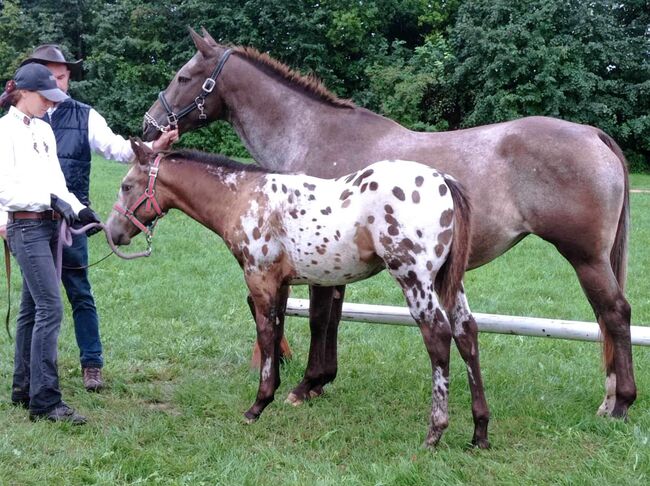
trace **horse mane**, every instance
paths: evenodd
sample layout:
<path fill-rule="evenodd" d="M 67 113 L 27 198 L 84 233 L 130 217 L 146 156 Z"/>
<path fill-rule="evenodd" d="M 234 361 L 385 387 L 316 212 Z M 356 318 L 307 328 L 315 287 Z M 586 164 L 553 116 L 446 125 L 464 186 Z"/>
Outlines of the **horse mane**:
<path fill-rule="evenodd" d="M 263 53 L 252 47 L 246 46 L 238 46 L 233 49 L 245 58 L 273 72 L 289 82 L 302 88 L 312 95 L 335 106 L 345 108 L 356 108 L 355 104 L 352 100 L 339 98 L 325 87 L 321 81 L 315 76 L 311 74 L 307 75 L 303 75 L 265 53 Z"/>
<path fill-rule="evenodd" d="M 271 171 L 256 164 L 248 164 L 239 162 L 231 159 L 221 154 L 214 154 L 191 149 L 181 149 L 168 152 L 164 155 L 166 159 L 179 159 L 197 162 L 207 165 L 238 171 L 270 173 Z"/>

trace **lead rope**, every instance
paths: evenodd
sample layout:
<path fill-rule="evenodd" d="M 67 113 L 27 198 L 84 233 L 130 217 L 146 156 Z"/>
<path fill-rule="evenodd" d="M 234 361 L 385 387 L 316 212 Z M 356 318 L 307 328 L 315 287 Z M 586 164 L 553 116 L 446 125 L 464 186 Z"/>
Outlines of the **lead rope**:
<path fill-rule="evenodd" d="M 145 251 L 131 254 L 121 253 L 106 231 L 103 223 L 91 223 L 82 227 L 77 229 L 69 227 L 66 222 L 62 219 L 60 226 L 59 240 L 57 244 L 56 261 L 56 270 L 58 279 L 61 280 L 62 264 L 62 254 L 63 246 L 69 247 L 72 243 L 72 235 L 85 233 L 87 230 L 98 227 L 103 230 L 108 244 L 111 249 L 111 253 L 91 265 L 99 263 L 114 254 L 123 259 L 128 260 L 143 257 L 147 257 L 151 255 L 152 250 L 150 237 L 147 238 L 148 247 Z M 11 293 L 10 289 L 11 269 L 10 253 L 7 241 L 3 239 L 4 243 L 5 266 L 7 281 L 7 309 L 5 321 L 6 331 L 11 341 L 13 338 L 10 331 L 9 323 L 11 310 Z M 83 269 L 92 265 L 84 266 L 77 269 Z"/>
<path fill-rule="evenodd" d="M 7 309 L 5 321 L 7 334 L 11 340 L 12 338 L 10 333 L 9 324 L 11 305 L 10 278 L 11 280 L 11 267 L 10 254 L 8 245 L 7 240 L 3 239 L 4 245 L 4 252 L 5 266 L 7 282 Z"/>

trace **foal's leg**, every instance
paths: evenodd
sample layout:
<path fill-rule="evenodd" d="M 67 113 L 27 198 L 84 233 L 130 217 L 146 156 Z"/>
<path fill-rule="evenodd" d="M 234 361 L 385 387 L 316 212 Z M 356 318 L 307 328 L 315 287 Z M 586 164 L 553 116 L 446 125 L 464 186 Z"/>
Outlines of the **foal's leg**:
<path fill-rule="evenodd" d="M 429 429 L 425 443 L 425 447 L 433 447 L 438 443 L 448 424 L 449 366 L 451 339 L 452 334 L 450 325 L 439 305 L 435 295 L 433 299 L 433 311 L 422 311 L 409 302 L 409 308 L 420 329 L 431 362 L 432 372 L 432 404 Z M 405 295 L 410 291 L 404 290 Z"/>
<path fill-rule="evenodd" d="M 276 308 L 276 316 L 277 322 L 283 330 L 286 312 L 287 299 L 289 294 L 289 288 L 287 287 L 286 295 L 278 300 Z M 261 363 L 261 357 L 259 343 L 256 341 L 253 348 L 250 366 L 253 369 L 260 369 Z M 282 330 L 280 346 L 280 357 L 283 359 L 290 359 L 292 356 L 292 352 Z M 255 309 L 253 300 L 250 294 L 247 297 L 247 302 L 254 320 L 256 320 Z"/>
<path fill-rule="evenodd" d="M 299 405 L 304 401 L 322 394 L 324 385 L 334 380 L 337 372 L 337 334 L 341 313 L 341 309 L 345 287 L 316 287 L 310 287 L 310 303 L 309 320 L 311 335 L 308 363 L 303 379 L 298 385 L 288 396 L 286 401 L 294 405 Z"/>
<path fill-rule="evenodd" d="M 489 448 L 488 431 L 488 424 L 490 416 L 489 410 L 485 396 L 479 360 L 478 329 L 476 322 L 471 313 L 463 288 L 456 296 L 453 308 L 448 310 L 448 314 L 455 343 L 467 367 L 468 379 L 472 402 L 472 412 L 474 423 L 474 432 L 472 444 L 480 448 Z"/>
<path fill-rule="evenodd" d="M 256 317 L 257 341 L 260 347 L 261 363 L 259 385 L 256 401 L 244 415 L 249 423 L 258 419 L 265 407 L 273 401 L 275 392 L 280 384 L 279 364 L 280 360 L 280 342 L 282 334 L 282 326 L 277 319 L 275 313 L 278 304 L 278 300 L 287 295 L 289 289 L 285 286 L 276 293 L 269 292 L 273 297 L 269 298 L 267 292 L 252 293 Z"/>

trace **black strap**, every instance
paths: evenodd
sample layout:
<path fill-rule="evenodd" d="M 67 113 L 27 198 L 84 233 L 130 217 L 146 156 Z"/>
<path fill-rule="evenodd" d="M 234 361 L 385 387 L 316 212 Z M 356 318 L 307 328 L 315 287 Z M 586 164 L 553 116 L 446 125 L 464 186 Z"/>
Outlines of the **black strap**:
<path fill-rule="evenodd" d="M 197 100 L 200 99 L 204 100 L 208 94 L 212 92 L 215 83 L 229 57 L 232 53 L 234 49 L 229 48 L 224 53 L 209 77 L 203 82 L 201 93 L 197 96 L 193 102 L 182 109 L 178 113 L 174 113 L 172 108 L 167 101 L 163 91 L 159 92 L 158 97 L 168 115 L 168 120 L 171 125 L 175 124 L 179 119 L 190 113 L 198 107 Z M 206 84 L 208 80 L 212 81 L 210 88 L 206 90 Z"/>

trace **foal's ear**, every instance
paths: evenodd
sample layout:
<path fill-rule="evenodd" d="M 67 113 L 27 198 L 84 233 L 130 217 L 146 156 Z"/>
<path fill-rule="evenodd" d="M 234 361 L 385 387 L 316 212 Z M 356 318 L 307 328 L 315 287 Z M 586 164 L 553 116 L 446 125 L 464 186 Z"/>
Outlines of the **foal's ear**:
<path fill-rule="evenodd" d="M 140 138 L 136 137 L 130 137 L 130 141 L 132 149 L 136 157 L 136 159 L 141 166 L 148 166 L 150 162 L 151 156 L 153 152 Z"/>
<path fill-rule="evenodd" d="M 190 34 L 197 49 L 205 57 L 210 57 L 213 53 L 213 49 L 210 45 L 208 41 L 202 37 L 197 33 L 190 27 L 189 28 Z"/>

